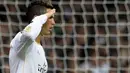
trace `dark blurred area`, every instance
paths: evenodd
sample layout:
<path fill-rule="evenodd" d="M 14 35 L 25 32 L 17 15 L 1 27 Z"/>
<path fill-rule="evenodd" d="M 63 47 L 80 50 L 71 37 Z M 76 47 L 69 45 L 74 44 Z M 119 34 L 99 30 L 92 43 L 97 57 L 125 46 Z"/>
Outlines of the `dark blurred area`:
<path fill-rule="evenodd" d="M 42 43 L 45 50 L 48 63 L 49 66 L 48 73 L 129 73 L 130 71 L 130 35 L 129 36 L 130 28 L 130 24 L 129 26 L 130 18 L 130 1 L 128 0 L 52 0 L 51 4 L 52 3 L 57 12 L 56 11 L 55 18 L 56 24 L 53 30 L 54 30 L 52 36 L 47 36 L 43 37 Z M 10 42 L 17 32 L 22 30 L 27 24 L 27 20 L 25 15 L 26 11 L 26 7 L 27 7 L 30 1 L 31 0 L 0 0 L 0 73 L 9 73 L 9 65 L 8 58 L 10 46 Z M 45 0 L 46 3 L 49 0 Z"/>

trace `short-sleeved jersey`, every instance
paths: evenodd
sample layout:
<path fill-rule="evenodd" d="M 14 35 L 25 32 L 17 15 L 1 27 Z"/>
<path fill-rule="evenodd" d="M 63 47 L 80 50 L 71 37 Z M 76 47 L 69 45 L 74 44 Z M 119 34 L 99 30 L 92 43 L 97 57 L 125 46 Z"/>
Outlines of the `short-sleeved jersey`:
<path fill-rule="evenodd" d="M 46 19 L 47 21 L 47 16 L 43 15 L 41 16 L 40 16 L 26 27 L 25 28 L 22 32 L 18 32 L 11 42 L 11 44 L 10 42 L 11 47 L 9 55 L 10 72 L 11 73 L 46 73 L 48 68 L 48 65 L 46 59 L 44 50 L 42 46 L 35 41 L 36 38 L 39 34 L 41 30 L 42 24 L 45 23 Z M 44 18 L 41 20 L 44 20 L 44 22 L 36 21 L 36 20 L 40 18 L 40 17 Z"/>

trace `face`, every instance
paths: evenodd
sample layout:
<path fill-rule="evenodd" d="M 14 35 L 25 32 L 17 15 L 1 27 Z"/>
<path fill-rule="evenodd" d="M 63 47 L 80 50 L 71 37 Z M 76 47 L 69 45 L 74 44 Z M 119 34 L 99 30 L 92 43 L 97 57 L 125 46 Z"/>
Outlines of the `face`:
<path fill-rule="evenodd" d="M 51 34 L 52 30 L 52 28 L 53 28 L 55 23 L 54 19 L 54 15 L 52 16 L 49 18 L 48 18 L 46 22 L 43 26 L 41 32 L 42 37 L 43 35 L 47 35 Z M 47 12 L 51 10 L 52 9 L 47 9 Z"/>

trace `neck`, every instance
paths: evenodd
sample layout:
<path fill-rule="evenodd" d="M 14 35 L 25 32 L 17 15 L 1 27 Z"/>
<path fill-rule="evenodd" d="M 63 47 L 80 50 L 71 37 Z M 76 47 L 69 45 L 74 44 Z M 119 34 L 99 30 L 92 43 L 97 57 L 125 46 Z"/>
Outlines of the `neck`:
<path fill-rule="evenodd" d="M 39 45 L 40 43 L 40 35 L 36 38 L 36 41 Z"/>

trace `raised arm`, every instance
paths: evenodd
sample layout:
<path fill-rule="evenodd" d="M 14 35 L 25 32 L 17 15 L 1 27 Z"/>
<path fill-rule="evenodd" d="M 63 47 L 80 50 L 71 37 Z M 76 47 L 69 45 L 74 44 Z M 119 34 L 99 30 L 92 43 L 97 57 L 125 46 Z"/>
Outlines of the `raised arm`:
<path fill-rule="evenodd" d="M 43 24 L 45 24 L 45 23 L 49 17 L 52 17 L 50 16 L 54 15 L 55 11 L 55 9 L 53 9 L 51 10 L 45 14 L 38 16 L 34 17 L 34 18 L 31 23 L 27 26 L 25 28 L 22 32 L 23 35 L 28 37 L 32 39 L 33 40 L 35 40 L 41 31 Z"/>
<path fill-rule="evenodd" d="M 20 57 L 23 59 L 24 59 L 26 54 L 28 51 L 26 50 L 30 50 L 28 48 L 37 37 L 40 33 L 41 29 L 43 25 L 44 24 L 45 24 L 48 18 L 52 16 L 55 12 L 55 9 L 53 9 L 48 12 L 42 15 L 34 17 L 32 21 L 29 25 L 27 25 L 23 31 L 18 33 L 11 42 L 10 44 L 11 48 L 11 49 L 15 50 L 15 51 L 18 55 Z"/>

